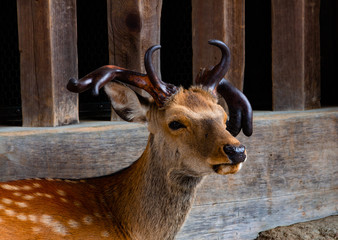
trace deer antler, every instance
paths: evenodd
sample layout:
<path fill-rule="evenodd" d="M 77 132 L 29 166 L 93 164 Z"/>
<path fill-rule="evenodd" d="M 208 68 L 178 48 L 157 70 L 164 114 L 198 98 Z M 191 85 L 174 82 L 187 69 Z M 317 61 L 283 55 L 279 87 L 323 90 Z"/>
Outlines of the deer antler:
<path fill-rule="evenodd" d="M 67 85 L 67 90 L 78 93 L 85 91 L 93 87 L 93 95 L 99 95 L 99 89 L 103 87 L 106 84 L 111 81 L 117 80 L 121 82 L 129 84 L 142 89 L 149 93 L 153 98 L 156 103 L 159 107 L 163 106 L 167 99 L 177 91 L 177 87 L 171 84 L 165 83 L 159 79 L 154 70 L 151 59 L 153 52 L 160 48 L 159 44 L 147 49 L 144 60 L 147 74 L 144 74 L 132 71 L 116 66 L 112 65 L 108 65 L 101 67 L 90 73 L 84 77 L 78 80 L 73 78 L 70 79 Z"/>
<path fill-rule="evenodd" d="M 247 136 L 251 136 L 253 131 L 252 123 L 253 119 L 253 115 L 252 108 L 249 101 L 243 93 L 235 87 L 227 80 L 223 78 L 220 82 L 218 86 L 217 91 L 225 100 L 228 106 L 230 119 L 227 124 L 227 129 L 233 136 L 237 136 L 242 128 L 243 133 Z"/>
<path fill-rule="evenodd" d="M 208 69 L 204 68 L 201 69 L 197 77 L 195 82 L 202 85 L 208 89 L 216 95 L 216 91 L 224 98 L 227 103 L 229 109 L 229 113 L 230 119 L 227 125 L 227 129 L 233 136 L 237 136 L 242 128 L 243 132 L 246 136 L 252 136 L 252 121 L 253 115 L 251 106 L 248 100 L 243 93 L 236 88 L 227 80 L 223 78 L 229 68 L 230 62 L 230 51 L 228 47 L 222 42 L 218 40 L 209 40 L 209 44 L 217 46 L 221 50 L 222 54 L 221 60 L 218 64 L 213 67 L 209 67 Z"/>
<path fill-rule="evenodd" d="M 230 65 L 230 51 L 228 47 L 222 42 L 218 40 L 209 40 L 208 43 L 212 45 L 216 46 L 220 48 L 222 53 L 221 61 L 216 65 L 207 69 L 205 68 L 201 68 L 196 78 L 196 84 L 201 84 L 206 88 L 208 89 L 216 95 L 216 91 L 219 83 L 220 81 L 224 76 L 228 70 Z"/>

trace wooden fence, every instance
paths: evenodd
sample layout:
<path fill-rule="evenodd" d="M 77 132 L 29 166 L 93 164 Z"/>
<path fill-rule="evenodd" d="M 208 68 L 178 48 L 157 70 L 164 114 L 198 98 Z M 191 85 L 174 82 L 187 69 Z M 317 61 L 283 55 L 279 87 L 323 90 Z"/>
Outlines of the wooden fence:
<path fill-rule="evenodd" d="M 319 218 L 338 213 L 338 169 L 337 165 L 338 147 L 338 107 L 320 109 L 320 85 L 319 0 L 271 0 L 273 109 L 284 112 L 254 112 L 254 134 L 250 139 L 240 135 L 240 140 L 247 146 L 249 158 L 241 172 L 233 176 L 209 176 L 199 190 L 193 209 L 177 239 L 253 239 L 259 231 L 282 225 Z M 76 0 L 17 0 L 18 19 L 23 127 L 0 127 L 0 181 L 34 177 L 76 178 L 97 176 L 110 173 L 128 165 L 139 156 L 145 146 L 147 133 L 145 126 L 116 122 L 102 122 L 84 123 L 54 128 L 58 126 L 78 123 L 78 97 L 65 89 L 69 77 L 78 77 L 76 5 Z M 192 0 L 192 28 L 193 74 L 197 73 L 199 68 L 216 63 L 219 58 L 219 52 L 206 44 L 208 39 L 218 39 L 228 43 L 232 53 L 232 66 L 226 77 L 238 88 L 243 89 L 245 53 L 245 33 L 244 0 Z M 109 48 L 109 63 L 138 71 L 144 72 L 143 61 L 144 52 L 149 46 L 160 43 L 160 22 L 162 1 L 148 0 L 107 0 Z M 153 58 L 158 71 L 160 66 L 158 54 Z"/>
<path fill-rule="evenodd" d="M 65 88 L 67 82 L 70 77 L 77 77 L 77 57 L 76 0 L 51 0 L 45 1 L 17 0 L 20 57 L 21 63 L 21 86 L 23 126 L 57 126 L 78 122 L 78 100 L 76 95 L 68 92 Z M 273 110 L 300 110 L 316 108 L 320 107 L 320 61 L 319 26 L 319 0 L 310 0 L 302 1 L 292 0 L 288 1 L 272 0 L 272 60 Z M 218 50 L 207 45 L 208 39 L 218 39 L 228 43 L 232 53 L 232 64 L 230 70 L 226 76 L 238 89 L 243 89 L 245 52 L 245 21 L 244 0 L 216 0 L 210 1 L 192 0 L 192 37 L 193 59 L 193 77 L 197 74 L 200 67 L 211 65 L 217 62 L 219 55 Z M 138 71 L 144 72 L 143 59 L 145 51 L 149 46 L 160 43 L 160 22 L 162 1 L 152 0 L 107 0 L 109 48 L 109 63 Z M 159 70 L 159 54 L 154 62 Z"/>

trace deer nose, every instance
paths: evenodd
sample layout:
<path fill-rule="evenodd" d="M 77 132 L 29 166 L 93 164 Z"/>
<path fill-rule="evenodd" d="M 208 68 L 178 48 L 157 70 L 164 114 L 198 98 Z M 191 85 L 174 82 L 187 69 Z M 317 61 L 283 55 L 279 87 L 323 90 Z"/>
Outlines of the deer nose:
<path fill-rule="evenodd" d="M 243 145 L 236 146 L 227 144 L 223 148 L 223 150 L 228 157 L 231 161 L 233 164 L 237 164 L 245 161 L 246 159 L 246 155 L 245 146 Z"/>

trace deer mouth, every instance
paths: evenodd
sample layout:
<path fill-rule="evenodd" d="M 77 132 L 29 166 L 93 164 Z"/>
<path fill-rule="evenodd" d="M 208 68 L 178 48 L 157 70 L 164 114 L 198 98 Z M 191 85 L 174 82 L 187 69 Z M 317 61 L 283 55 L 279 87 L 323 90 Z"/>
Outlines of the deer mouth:
<path fill-rule="evenodd" d="M 238 163 L 225 163 L 214 165 L 212 167 L 215 172 L 216 173 L 221 175 L 232 174 L 237 173 L 242 167 L 242 162 Z"/>

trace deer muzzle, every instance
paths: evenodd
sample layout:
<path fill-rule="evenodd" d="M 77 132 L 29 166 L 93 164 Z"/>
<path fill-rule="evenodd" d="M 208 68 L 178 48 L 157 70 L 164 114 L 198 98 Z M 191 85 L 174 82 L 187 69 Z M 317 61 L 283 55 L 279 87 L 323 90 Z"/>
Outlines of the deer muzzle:
<path fill-rule="evenodd" d="M 241 144 L 242 145 L 237 146 L 228 144 L 223 147 L 224 154 L 225 153 L 231 162 L 233 164 L 237 164 L 241 163 L 245 161 L 247 157 L 246 153 L 245 146 Z"/>

